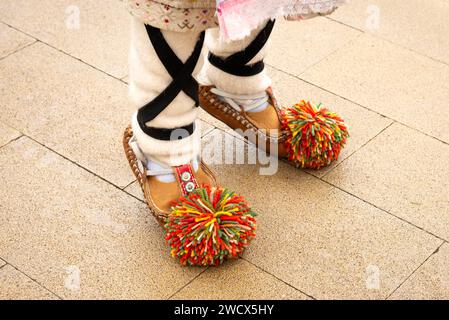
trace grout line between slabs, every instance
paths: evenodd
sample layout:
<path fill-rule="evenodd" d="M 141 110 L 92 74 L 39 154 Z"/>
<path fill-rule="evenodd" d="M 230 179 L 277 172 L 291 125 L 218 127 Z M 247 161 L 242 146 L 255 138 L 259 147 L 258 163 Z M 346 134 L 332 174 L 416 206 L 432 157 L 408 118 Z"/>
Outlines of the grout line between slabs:
<path fill-rule="evenodd" d="M 387 300 L 404 285 L 420 268 L 432 257 L 437 254 L 442 246 L 448 242 L 444 241 L 437 247 L 437 249 L 426 258 L 410 275 L 401 283 L 400 282 L 399 286 L 392 291 L 391 294 L 389 294 L 385 300 Z"/>
<path fill-rule="evenodd" d="M 270 275 L 279 281 L 283 283 L 297 291 L 313 300 L 317 300 L 315 297 L 298 288 L 297 288 L 279 277 L 264 269 L 256 264 L 245 258 L 240 258 L 243 260 L 247 262 L 255 267 L 261 271 L 265 273 Z"/>

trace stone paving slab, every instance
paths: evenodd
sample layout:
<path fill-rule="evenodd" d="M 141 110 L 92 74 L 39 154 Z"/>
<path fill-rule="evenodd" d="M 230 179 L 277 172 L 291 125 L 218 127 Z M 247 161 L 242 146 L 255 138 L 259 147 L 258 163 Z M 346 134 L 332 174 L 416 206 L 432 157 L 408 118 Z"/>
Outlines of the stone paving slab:
<path fill-rule="evenodd" d="M 443 143 L 399 124 L 394 124 L 380 135 L 330 173 L 325 179 L 333 184 L 430 232 L 444 239 L 449 240 L 449 172 L 447 168 L 447 159 L 449 159 L 449 145 Z"/>

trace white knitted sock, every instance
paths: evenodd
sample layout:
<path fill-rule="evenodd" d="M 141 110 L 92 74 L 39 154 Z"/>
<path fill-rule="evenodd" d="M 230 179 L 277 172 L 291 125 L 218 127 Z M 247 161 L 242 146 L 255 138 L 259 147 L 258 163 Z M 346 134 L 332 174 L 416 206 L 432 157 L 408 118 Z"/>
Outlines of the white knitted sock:
<path fill-rule="evenodd" d="M 138 18 L 132 17 L 130 57 L 129 94 L 132 103 L 138 109 L 154 99 L 171 83 L 172 79 L 159 59 L 151 43 L 146 31 L 145 26 Z M 175 166 L 188 163 L 199 154 L 200 135 L 198 125 L 192 135 L 184 139 L 173 141 L 164 141 L 155 139 L 145 134 L 139 126 L 135 114 L 132 120 L 132 128 L 140 148 L 146 156 L 168 166 Z M 165 128 L 169 129 L 182 127 L 195 122 L 197 115 L 197 109 L 194 102 L 184 92 L 180 92 L 170 105 L 154 119 L 148 122 L 147 126 L 158 128 Z M 198 32 L 175 32 L 162 30 L 164 37 L 174 52 L 181 61 L 185 62 L 192 53 L 199 36 Z M 202 58 L 194 70 L 194 76 L 201 68 Z M 175 149 L 177 154 L 172 154 Z"/>

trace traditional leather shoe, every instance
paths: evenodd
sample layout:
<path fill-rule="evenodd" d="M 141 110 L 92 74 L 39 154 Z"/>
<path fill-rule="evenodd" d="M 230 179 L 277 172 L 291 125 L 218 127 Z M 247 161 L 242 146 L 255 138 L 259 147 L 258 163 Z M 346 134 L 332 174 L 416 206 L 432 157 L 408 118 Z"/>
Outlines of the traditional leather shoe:
<path fill-rule="evenodd" d="M 124 132 L 123 144 L 126 155 L 131 168 L 141 187 L 148 206 L 151 212 L 166 229 L 166 239 L 171 248 L 171 255 L 179 258 L 182 265 L 216 266 L 221 264 L 227 259 L 240 257 L 255 235 L 256 227 L 255 214 L 249 207 L 244 198 L 228 190 L 217 185 L 216 179 L 206 164 L 201 161 L 196 171 L 190 163 L 169 169 L 153 171 L 147 170 L 143 156 L 133 136 L 132 128 L 128 127 Z M 167 183 L 159 180 L 157 176 L 174 173 L 177 181 Z"/>
<path fill-rule="evenodd" d="M 280 108 L 271 88 L 259 94 L 251 95 L 235 95 L 227 93 L 213 86 L 200 86 L 199 91 L 200 106 L 210 114 L 241 134 L 260 148 L 270 153 L 275 153 L 279 158 L 287 160 L 296 167 L 318 169 L 328 165 L 337 159 L 348 138 L 348 132 L 343 120 L 338 115 L 319 105 L 315 105 L 306 101 L 302 101 L 294 106 L 287 108 Z M 261 111 L 251 111 L 262 102 L 267 102 L 268 106 Z M 250 101 L 244 105 L 238 103 L 242 101 Z"/>

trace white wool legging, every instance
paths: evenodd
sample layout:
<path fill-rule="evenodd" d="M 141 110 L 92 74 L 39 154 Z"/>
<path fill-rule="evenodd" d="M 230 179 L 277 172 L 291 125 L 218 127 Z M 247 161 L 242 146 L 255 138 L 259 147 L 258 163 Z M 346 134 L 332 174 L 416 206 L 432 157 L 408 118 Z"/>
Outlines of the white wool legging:
<path fill-rule="evenodd" d="M 148 37 L 144 24 L 138 19 L 133 16 L 130 55 L 129 93 L 131 101 L 138 109 L 159 95 L 170 83 L 172 79 L 159 59 Z M 132 119 L 132 128 L 139 147 L 147 158 L 169 166 L 176 166 L 188 163 L 197 156 L 200 150 L 200 131 L 198 125 L 192 135 L 181 140 L 165 141 L 155 139 L 145 134 L 138 125 L 136 112 Z M 207 61 L 203 64 L 204 59 L 201 57 L 194 71 L 194 77 L 199 79 L 201 84 L 212 84 L 223 90 L 233 94 L 250 94 L 262 91 L 271 85 L 271 80 L 264 71 L 255 76 L 247 77 L 239 77 L 228 74 L 213 66 Z M 186 126 L 196 121 L 198 111 L 194 103 L 184 92 L 180 92 L 170 105 L 154 119 L 146 124 L 151 127 L 172 129 Z M 260 30 L 256 30 L 246 39 L 229 43 L 219 40 L 219 29 L 208 29 L 206 33 L 205 44 L 208 50 L 221 57 L 226 57 L 244 49 L 253 40 Z M 199 36 L 198 32 L 177 32 L 162 30 L 164 37 L 178 58 L 185 62 L 191 54 Z M 267 45 L 265 46 L 250 63 L 258 62 L 264 58 Z M 175 149 L 177 154 L 172 154 Z"/>

